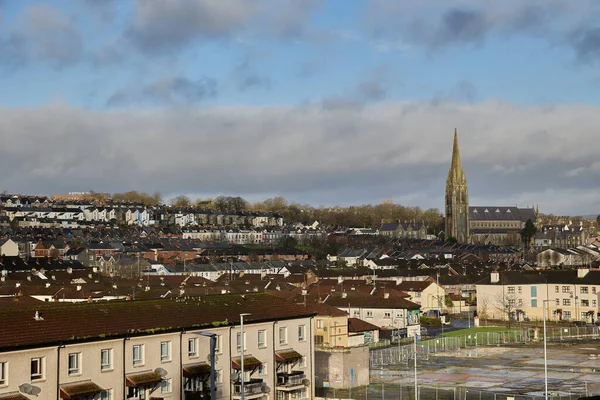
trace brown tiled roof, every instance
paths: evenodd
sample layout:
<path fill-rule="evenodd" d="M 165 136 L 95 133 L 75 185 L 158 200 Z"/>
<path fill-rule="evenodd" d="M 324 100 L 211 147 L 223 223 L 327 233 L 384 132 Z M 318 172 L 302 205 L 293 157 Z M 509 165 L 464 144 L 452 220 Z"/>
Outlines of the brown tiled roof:
<path fill-rule="evenodd" d="M 60 389 L 60 395 L 61 399 L 75 399 L 81 396 L 93 396 L 100 393 L 102 390 L 98 385 L 92 382 L 84 382 L 70 385 L 62 386 Z"/>
<path fill-rule="evenodd" d="M 380 330 L 380 327 L 362 320 L 358 318 L 349 318 L 348 321 L 348 331 L 351 332 L 363 332 L 367 331 Z"/>
<path fill-rule="evenodd" d="M 184 366 L 183 369 L 183 376 L 186 377 L 191 377 L 210 374 L 211 370 L 211 368 L 209 364 L 205 363 L 196 363 L 198 364 L 193 364 Z"/>
<path fill-rule="evenodd" d="M 255 357 L 249 355 L 244 357 L 244 368 L 253 368 L 262 365 L 262 362 Z M 237 357 L 237 358 L 232 359 L 232 368 L 235 369 L 241 369 L 241 357 Z"/>
<path fill-rule="evenodd" d="M 28 398 L 22 394 L 13 392 L 13 393 L 4 394 L 0 394 L 0 400 L 28 400 Z"/>
<path fill-rule="evenodd" d="M 313 312 L 293 303 L 265 293 L 251 293 L 246 295 L 233 294 L 171 299 L 99 302 L 89 303 L 52 303 L 35 306 L 28 306 L 16 304 L 0 308 L 0 350 L 18 347 L 32 347 L 45 344 L 104 339 L 113 337 L 138 336 L 160 332 L 200 329 L 207 327 L 239 324 L 239 314 L 248 312 L 253 314 L 245 318 L 247 323 L 306 317 L 313 316 Z M 41 319 L 33 319 L 37 310 Z"/>
<path fill-rule="evenodd" d="M 291 349 L 290 350 L 280 351 L 275 352 L 276 360 L 279 362 L 289 362 L 297 360 L 302 358 L 302 355 L 295 350 Z"/>
<path fill-rule="evenodd" d="M 155 372 L 147 372 L 139 374 L 131 375 L 126 376 L 126 387 L 132 387 L 151 386 L 160 383 L 162 380 L 162 376 Z"/>

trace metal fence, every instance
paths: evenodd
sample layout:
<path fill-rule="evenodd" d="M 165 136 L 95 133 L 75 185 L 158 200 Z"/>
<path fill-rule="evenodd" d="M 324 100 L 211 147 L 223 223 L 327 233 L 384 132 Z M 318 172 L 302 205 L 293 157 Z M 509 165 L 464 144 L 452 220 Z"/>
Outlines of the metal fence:
<path fill-rule="evenodd" d="M 381 399 L 408 400 L 420 399 L 418 400 L 544 400 L 545 398 L 542 392 L 531 395 L 518 394 L 507 392 L 479 390 L 470 388 L 446 386 L 417 386 L 417 396 L 415 397 L 415 386 L 409 385 L 382 383 L 374 383 L 366 387 L 358 387 L 350 389 L 316 388 L 316 396 L 321 398 L 336 399 L 375 400 Z M 550 393 L 552 400 L 575 400 L 588 394 L 583 389 L 580 393 L 576 392 L 571 393 L 559 392 Z"/>
<path fill-rule="evenodd" d="M 429 359 L 429 355 L 441 352 L 458 351 L 467 347 L 488 346 L 497 346 L 521 344 L 533 341 L 543 341 L 543 330 L 537 330 L 531 329 L 514 330 L 495 332 L 479 332 L 468 335 L 430 338 L 420 340 L 416 347 L 417 359 Z M 370 365 L 371 369 L 393 364 L 406 364 L 415 358 L 415 344 L 399 344 L 384 348 L 370 350 Z M 557 327 L 547 328 L 546 332 L 548 341 L 561 341 L 599 337 L 599 327 L 594 326 L 590 327 Z"/>

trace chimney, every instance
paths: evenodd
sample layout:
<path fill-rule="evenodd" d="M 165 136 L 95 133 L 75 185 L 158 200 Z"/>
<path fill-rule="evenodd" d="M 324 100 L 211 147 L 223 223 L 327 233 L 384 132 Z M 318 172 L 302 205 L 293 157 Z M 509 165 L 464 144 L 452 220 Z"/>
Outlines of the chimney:
<path fill-rule="evenodd" d="M 341 276 L 339 276 L 338 279 L 338 284 L 340 284 L 344 282 L 344 278 Z"/>
<path fill-rule="evenodd" d="M 384 294 L 384 299 L 389 299 L 389 294 L 390 293 L 386 292 Z"/>
<path fill-rule="evenodd" d="M 49 288 L 51 285 L 48 281 L 45 285 L 46 288 Z"/>
<path fill-rule="evenodd" d="M 342 298 L 347 298 L 347 293 L 346 292 L 342 292 Z"/>
<path fill-rule="evenodd" d="M 498 283 L 500 279 L 500 273 L 496 271 L 495 271 L 491 273 L 491 283 Z"/>
<path fill-rule="evenodd" d="M 36 311 L 34 317 L 35 320 L 38 321 L 42 321 L 45 319 L 39 315 L 39 311 Z"/>
<path fill-rule="evenodd" d="M 87 300 L 88 303 L 92 303 L 93 301 L 91 296 L 89 296 Z"/>
<path fill-rule="evenodd" d="M 589 269 L 587 268 L 579 268 L 577 271 L 577 276 L 578 278 L 582 278 L 586 276 L 589 273 Z"/>
<path fill-rule="evenodd" d="M 81 291 L 82 287 L 81 285 L 77 285 L 76 288 L 77 291 Z"/>
<path fill-rule="evenodd" d="M 73 272 L 73 271 L 72 267 L 68 267 L 67 269 L 67 273 L 70 274 L 74 273 Z"/>

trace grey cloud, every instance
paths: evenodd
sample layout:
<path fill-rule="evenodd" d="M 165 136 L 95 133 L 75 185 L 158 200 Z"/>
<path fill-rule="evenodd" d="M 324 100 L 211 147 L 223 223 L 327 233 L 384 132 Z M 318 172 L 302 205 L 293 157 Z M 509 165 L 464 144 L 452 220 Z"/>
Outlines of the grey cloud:
<path fill-rule="evenodd" d="M 482 2 L 478 0 L 467 0 L 450 2 L 445 7 L 435 0 L 425 0 L 417 2 L 397 2 L 389 0 L 370 0 L 364 14 L 363 25 L 369 34 L 378 39 L 384 38 L 392 42 L 397 41 L 424 46 L 433 49 L 449 45 L 458 45 L 466 43 L 477 44 L 481 43 L 489 36 L 494 34 L 506 37 L 517 35 L 527 35 L 541 39 L 550 45 L 573 46 L 580 58 L 595 54 L 595 28 L 600 17 L 600 3 L 592 0 L 583 0 L 575 3 L 567 0 L 533 0 L 525 2 L 518 0 L 507 0 L 503 2 Z"/>
<path fill-rule="evenodd" d="M 271 81 L 269 77 L 261 73 L 251 64 L 249 59 L 247 58 L 234 69 L 233 74 L 236 86 L 239 90 L 243 92 L 256 89 L 267 90 L 271 88 Z"/>
<path fill-rule="evenodd" d="M 82 60 L 84 52 L 84 44 L 83 39 L 74 21 L 68 18 L 58 10 L 48 5 L 42 4 L 35 4 L 26 7 L 16 24 L 16 28 L 5 37 L 0 37 L 0 59 L 4 68 L 10 70 L 30 62 L 37 61 L 46 62 L 55 67 L 62 67 L 74 64 Z"/>
<path fill-rule="evenodd" d="M 107 101 L 107 106 L 116 106 L 141 104 L 160 105 L 175 105 L 192 104 L 200 102 L 208 98 L 214 98 L 217 94 L 217 83 L 214 79 L 204 78 L 196 80 L 191 80 L 185 77 L 173 77 L 160 79 L 152 83 L 146 85 L 118 90 Z"/>
<path fill-rule="evenodd" d="M 600 119 L 599 106 L 556 105 L 551 112 L 541 107 L 525 107 L 494 101 L 473 104 L 447 102 L 435 105 L 428 102 L 378 103 L 355 110 L 347 108 L 325 108 L 318 104 L 301 107 L 190 107 L 149 110 L 83 110 L 60 104 L 34 109 L 0 107 L 0 134 L 4 139 L 0 154 L 0 168 L 5 172 L 0 179 L 0 187 L 10 191 L 45 193 L 89 189 L 111 191 L 131 189 L 168 193 L 233 193 L 258 197 L 262 194 L 279 193 L 295 200 L 317 204 L 355 204 L 389 198 L 399 201 L 414 201 L 413 205 L 441 208 L 454 128 L 458 128 L 462 160 L 469 182 L 469 189 L 474 204 L 539 204 L 542 212 L 583 214 L 595 212 L 600 189 L 589 185 L 599 180 L 597 129 Z M 543 193 L 555 193 L 550 199 Z"/>
<path fill-rule="evenodd" d="M 600 28 L 592 28 L 588 29 L 583 29 L 578 32 L 571 33 L 571 42 L 579 60 L 587 62 L 595 61 L 600 59 Z"/>
<path fill-rule="evenodd" d="M 207 0 L 166 0 L 146 1 L 138 0 L 134 18 L 127 35 L 138 47 L 147 52 L 156 52 L 177 50 L 199 38 L 213 38 L 227 37 L 240 29 L 244 28 L 249 19 L 253 17 L 257 11 L 257 2 L 244 0 L 221 0 L 217 1 Z"/>
<path fill-rule="evenodd" d="M 386 97 L 387 93 L 386 89 L 381 81 L 370 81 L 363 82 L 358 85 L 356 90 L 358 98 L 359 98 L 365 101 L 376 101 L 381 100 Z"/>

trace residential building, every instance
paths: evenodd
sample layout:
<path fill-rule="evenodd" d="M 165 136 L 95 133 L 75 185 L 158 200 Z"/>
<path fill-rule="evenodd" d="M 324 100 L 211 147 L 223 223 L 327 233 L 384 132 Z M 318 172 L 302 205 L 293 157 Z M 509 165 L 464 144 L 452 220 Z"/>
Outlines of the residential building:
<path fill-rule="evenodd" d="M 218 399 L 241 399 L 241 379 L 244 379 L 245 399 L 306 399 L 314 397 L 314 353 L 312 332 L 313 314 L 292 303 L 267 294 L 247 294 L 179 298 L 164 300 L 71 304 L 44 304 L 33 306 L 13 306 L 0 309 L 2 324 L 0 339 L 0 398 L 45 399 L 99 398 L 104 399 L 195 399 L 207 397 L 210 387 L 210 340 L 205 334 L 216 335 L 215 361 L 216 393 Z M 243 339 L 240 324 L 241 313 L 252 313 L 245 317 Z M 240 376 L 242 341 L 244 350 L 244 375 Z"/>

